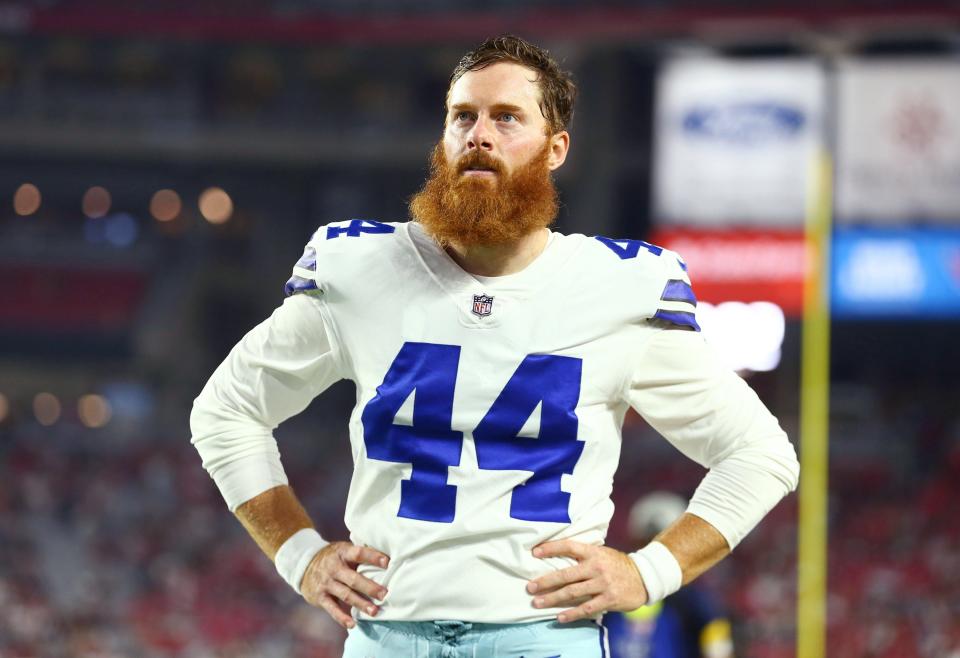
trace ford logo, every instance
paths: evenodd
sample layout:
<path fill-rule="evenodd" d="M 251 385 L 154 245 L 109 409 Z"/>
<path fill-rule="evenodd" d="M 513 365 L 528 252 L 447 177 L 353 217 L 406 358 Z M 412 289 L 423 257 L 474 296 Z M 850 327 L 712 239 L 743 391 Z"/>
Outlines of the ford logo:
<path fill-rule="evenodd" d="M 693 108 L 683 118 L 683 131 L 689 135 L 708 138 L 746 145 L 755 145 L 777 140 L 788 139 L 797 135 L 804 126 L 806 119 L 800 110 L 770 102 L 754 102 L 728 105 L 702 106 Z"/>

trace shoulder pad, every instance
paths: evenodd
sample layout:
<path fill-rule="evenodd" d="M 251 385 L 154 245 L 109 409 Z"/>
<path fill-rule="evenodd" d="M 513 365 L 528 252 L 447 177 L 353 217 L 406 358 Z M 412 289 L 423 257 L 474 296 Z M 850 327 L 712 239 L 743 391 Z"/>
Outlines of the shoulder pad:
<path fill-rule="evenodd" d="M 648 319 L 657 324 L 701 331 L 695 316 L 697 300 L 693 291 L 686 264 L 677 253 L 645 241 L 633 239 L 614 239 L 596 235 L 595 240 L 615 254 L 630 273 L 622 272 L 621 276 L 628 278 L 632 287 L 635 281 L 634 273 L 641 278 L 637 282 L 645 299 L 651 299 L 646 295 L 655 295 L 654 304 L 655 310 Z"/>
<path fill-rule="evenodd" d="M 331 258 L 337 259 L 346 252 L 357 252 L 358 257 L 369 245 L 369 235 L 383 235 L 396 233 L 397 224 L 364 219 L 353 219 L 345 221 L 335 222 L 322 226 L 315 231 L 305 247 L 302 255 L 293 268 L 292 275 L 284 287 L 285 296 L 296 294 L 322 294 L 325 288 L 326 278 L 325 273 L 337 268 L 323 267 L 318 268 L 318 257 L 322 264 Z"/>

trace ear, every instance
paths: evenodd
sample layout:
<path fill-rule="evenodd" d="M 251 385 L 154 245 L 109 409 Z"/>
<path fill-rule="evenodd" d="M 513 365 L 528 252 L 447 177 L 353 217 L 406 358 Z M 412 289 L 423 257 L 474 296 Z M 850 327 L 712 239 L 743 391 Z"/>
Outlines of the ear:
<path fill-rule="evenodd" d="M 550 144 L 550 148 L 548 160 L 548 168 L 552 171 L 558 169 L 565 161 L 569 149 L 570 141 L 570 137 L 567 131 L 562 131 L 549 137 Z"/>

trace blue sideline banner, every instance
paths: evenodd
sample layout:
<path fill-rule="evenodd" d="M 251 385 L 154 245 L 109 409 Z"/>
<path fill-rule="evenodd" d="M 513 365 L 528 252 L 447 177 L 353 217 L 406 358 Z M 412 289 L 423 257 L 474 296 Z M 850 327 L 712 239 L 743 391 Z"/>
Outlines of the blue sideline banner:
<path fill-rule="evenodd" d="M 832 250 L 833 272 L 831 290 L 833 314 L 839 318 L 885 317 L 890 318 L 960 318 L 960 229 L 843 229 L 835 232 Z"/>

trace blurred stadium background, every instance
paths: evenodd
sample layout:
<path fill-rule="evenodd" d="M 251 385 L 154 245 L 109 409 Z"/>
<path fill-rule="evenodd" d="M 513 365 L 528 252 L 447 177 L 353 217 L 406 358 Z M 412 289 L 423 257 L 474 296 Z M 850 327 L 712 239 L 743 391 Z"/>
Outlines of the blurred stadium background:
<path fill-rule="evenodd" d="M 824 151 L 834 163 L 832 274 L 827 655 L 848 658 L 960 657 L 960 353 L 960 2 L 833 2 L 486 0 L 466 6 L 444 0 L 246 0 L 239 2 L 0 1 L 0 657 L 338 657 L 343 635 L 324 614 L 298 602 L 226 509 L 187 438 L 190 401 L 233 344 L 282 300 L 282 287 L 310 232 L 320 223 L 351 218 L 404 220 L 406 200 L 424 178 L 427 152 L 440 133 L 447 76 L 460 54 L 490 34 L 514 32 L 545 45 L 575 73 L 581 89 L 570 160 L 559 173 L 562 231 L 651 240 L 679 250 L 688 260 L 706 333 L 745 375 L 799 443 L 802 287 L 808 261 L 804 225 L 811 199 L 811 163 Z M 791 496 L 704 582 L 731 610 L 738 656 L 785 658 L 796 655 L 797 496 Z M 277 432 L 290 479 L 327 537 L 345 537 L 341 519 L 350 469 L 345 420 L 353 400 L 351 386 L 340 384 Z M 609 544 L 623 547 L 626 511 L 637 496 L 655 488 L 690 495 L 702 474 L 634 416 L 628 418 Z"/>

